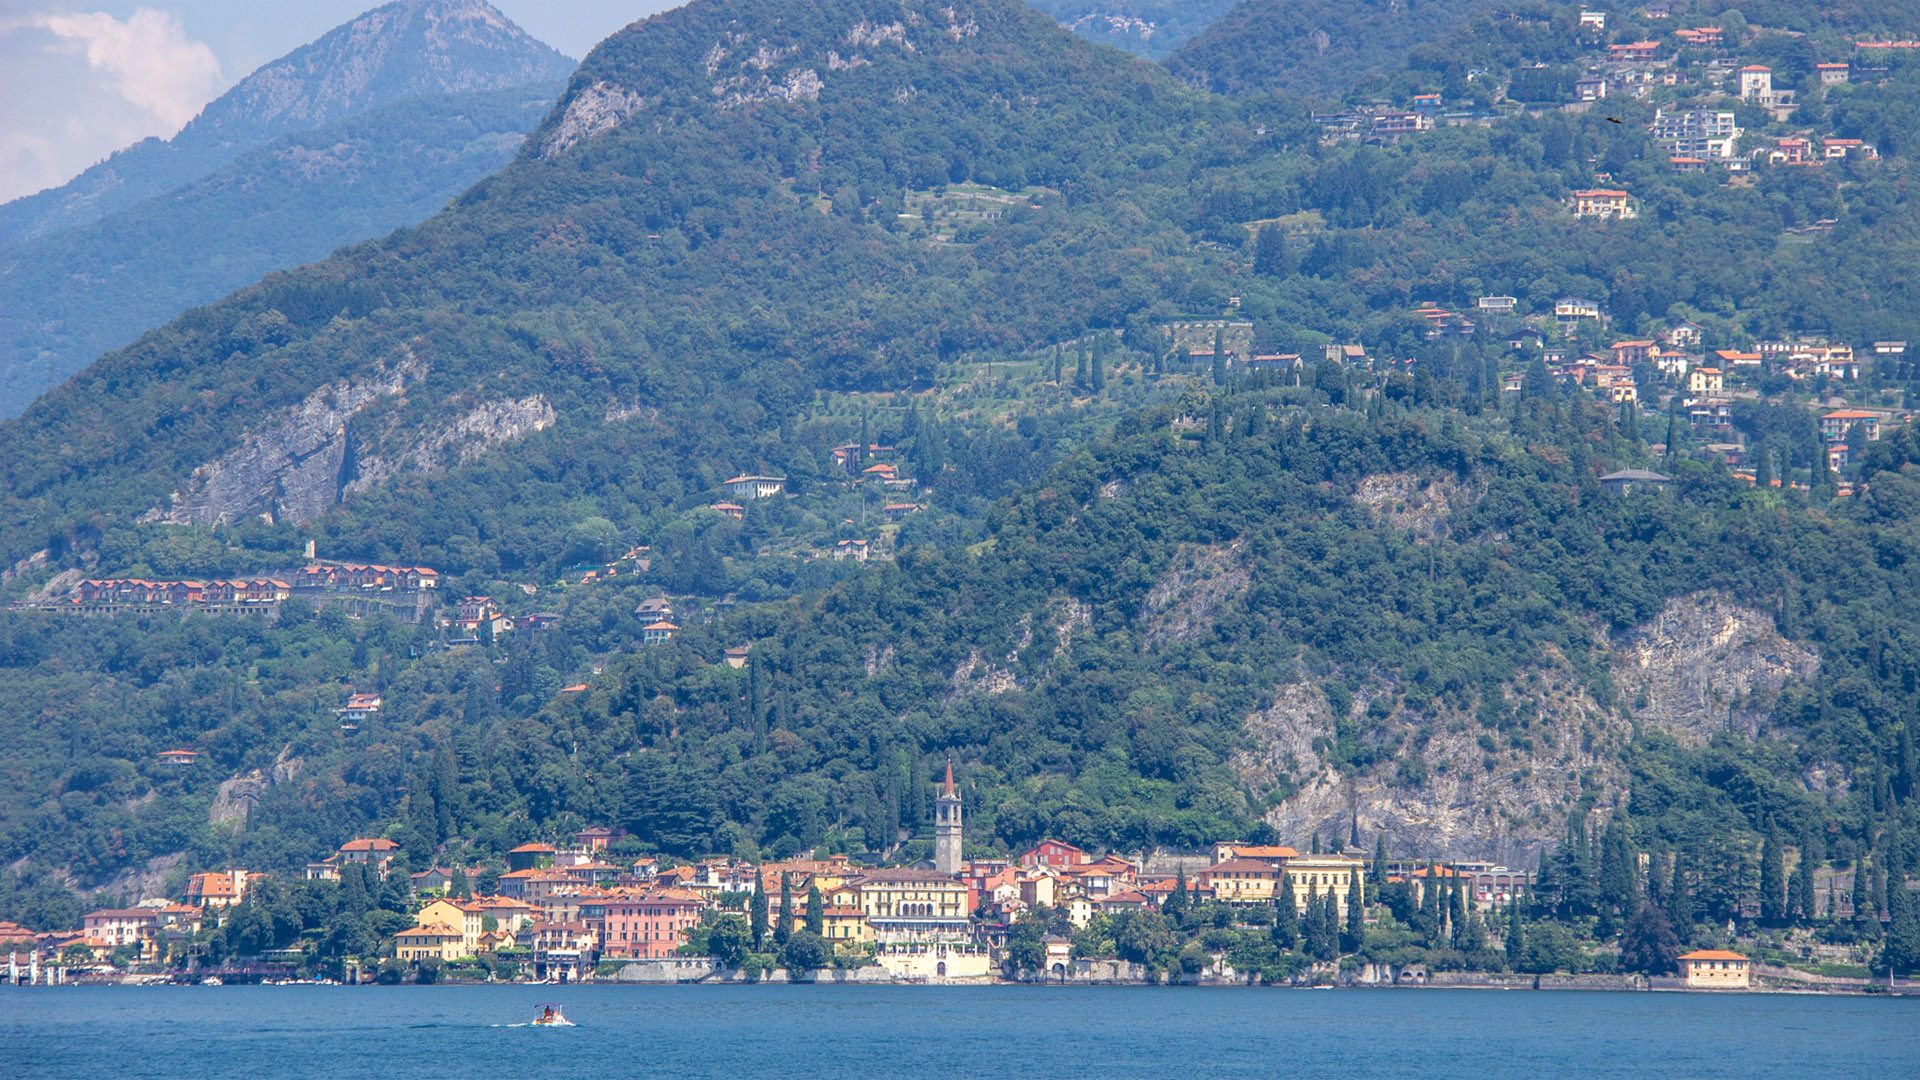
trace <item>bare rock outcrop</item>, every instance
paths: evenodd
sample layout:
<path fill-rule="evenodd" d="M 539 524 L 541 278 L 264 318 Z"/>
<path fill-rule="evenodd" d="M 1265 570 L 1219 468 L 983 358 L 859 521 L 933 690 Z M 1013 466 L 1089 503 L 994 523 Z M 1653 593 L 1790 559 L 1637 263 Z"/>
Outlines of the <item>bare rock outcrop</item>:
<path fill-rule="evenodd" d="M 1167 570 L 1150 589 L 1143 605 L 1143 648 L 1150 650 L 1170 641 L 1189 640 L 1207 631 L 1221 607 L 1246 589 L 1252 577 L 1241 556 L 1241 541 L 1226 544 L 1181 546 Z"/>
<path fill-rule="evenodd" d="M 1449 536 L 1449 519 L 1455 506 L 1477 501 L 1480 493 L 1467 490 L 1449 477 L 1425 483 L 1413 473 L 1390 473 L 1364 477 L 1357 486 L 1353 498 L 1373 511 L 1400 531 L 1410 534 L 1418 543 Z"/>
<path fill-rule="evenodd" d="M 553 426 L 559 414 L 543 395 L 537 394 L 523 398 L 484 402 L 454 422 L 424 436 L 404 440 L 405 446 L 392 460 L 368 453 L 357 465 L 353 476 L 342 488 L 347 494 L 370 489 L 403 472 L 425 473 L 470 461 L 498 444 L 512 441 Z"/>
<path fill-rule="evenodd" d="M 1780 691 L 1790 683 L 1808 680 L 1819 670 L 1820 659 L 1816 651 L 1782 637 L 1771 614 L 1738 604 L 1718 593 L 1703 593 L 1670 601 L 1655 620 L 1621 637 L 1614 645 L 1613 675 L 1621 696 L 1639 722 L 1669 731 L 1687 745 L 1699 745 L 1721 730 L 1756 738 L 1767 726 Z"/>
<path fill-rule="evenodd" d="M 174 524 L 228 523 L 256 514 L 305 524 L 339 500 L 350 446 L 349 420 L 377 400 L 398 395 L 425 373 L 425 365 L 410 356 L 390 368 L 383 367 L 360 379 L 343 381 L 317 390 L 298 405 L 281 412 L 221 457 L 196 469 L 181 490 L 174 492 L 169 507 L 151 509 L 141 520 Z"/>
<path fill-rule="evenodd" d="M 283 750 L 272 766 L 266 769 L 255 769 L 234 776 L 222 782 L 218 787 L 208 815 L 209 825 L 230 825 L 237 830 L 243 828 L 252 810 L 271 787 L 291 781 L 298 775 L 304 764 L 303 759 L 290 756 L 290 747 Z"/>

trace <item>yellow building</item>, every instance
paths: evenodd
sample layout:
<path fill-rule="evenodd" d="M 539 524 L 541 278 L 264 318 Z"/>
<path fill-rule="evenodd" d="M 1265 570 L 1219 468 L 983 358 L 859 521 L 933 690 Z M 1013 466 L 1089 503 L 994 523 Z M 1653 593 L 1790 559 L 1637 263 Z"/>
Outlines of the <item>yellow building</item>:
<path fill-rule="evenodd" d="M 417 926 L 396 935 L 396 957 L 402 961 L 413 962 L 431 958 L 446 961 L 459 959 L 465 955 L 461 932 L 443 924 Z"/>
<path fill-rule="evenodd" d="M 990 949 L 986 945 L 969 942 L 919 942 L 880 945 L 876 947 L 876 959 L 879 965 L 895 978 L 912 980 L 941 981 L 961 980 L 986 981 L 993 975 Z"/>
<path fill-rule="evenodd" d="M 955 877 L 933 871 L 909 869 L 876 869 L 847 880 L 825 897 L 828 905 L 838 908 L 857 908 L 862 914 L 868 940 L 885 943 L 952 941 L 971 941 L 971 923 L 967 906 L 967 888 Z"/>
<path fill-rule="evenodd" d="M 869 939 L 864 913 L 857 905 L 828 905 L 823 907 L 823 936 L 837 948 L 843 945 L 863 943 Z"/>
<path fill-rule="evenodd" d="M 1324 896 L 1329 892 L 1335 893 L 1338 910 L 1345 916 L 1350 891 L 1364 882 L 1365 864 L 1362 859 L 1339 855 L 1304 855 L 1287 860 L 1280 869 L 1291 882 L 1296 902 L 1303 914 L 1310 895 Z"/>
<path fill-rule="evenodd" d="M 1238 904 L 1270 904 L 1277 892 L 1280 872 L 1273 863 L 1254 858 L 1229 858 L 1199 871 L 1195 876 L 1195 884 L 1204 889 L 1211 889 L 1215 898 L 1224 902 Z"/>
<path fill-rule="evenodd" d="M 1725 950 L 1698 950 L 1678 957 L 1688 988 L 1747 989 L 1750 985 L 1750 960 L 1743 955 Z"/>
<path fill-rule="evenodd" d="M 479 942 L 484 932 L 485 911 L 478 905 L 452 900 L 440 899 L 423 906 L 416 916 L 420 926 L 442 926 L 460 931 L 462 937 L 459 956 L 470 956 L 479 951 Z"/>

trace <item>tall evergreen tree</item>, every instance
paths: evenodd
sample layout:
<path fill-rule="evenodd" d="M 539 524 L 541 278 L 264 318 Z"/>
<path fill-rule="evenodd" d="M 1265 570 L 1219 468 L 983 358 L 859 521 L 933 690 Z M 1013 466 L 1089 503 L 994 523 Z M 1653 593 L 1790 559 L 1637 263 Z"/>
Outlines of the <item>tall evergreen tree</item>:
<path fill-rule="evenodd" d="M 790 873 L 784 871 L 781 876 L 781 885 L 780 908 L 774 934 L 774 943 L 784 946 L 789 939 L 793 930 L 792 882 Z"/>
<path fill-rule="evenodd" d="M 1387 857 L 1383 834 L 1376 834 L 1376 842 L 1371 869 L 1371 884 L 1375 890 L 1383 889 L 1387 883 Z"/>
<path fill-rule="evenodd" d="M 1083 349 L 1077 355 L 1076 375 L 1074 380 L 1076 387 L 1084 389 L 1088 387 L 1090 382 L 1090 374 L 1088 367 L 1086 354 Z"/>
<path fill-rule="evenodd" d="M 1770 826 L 1764 840 L 1760 868 L 1760 907 L 1762 920 L 1775 925 L 1785 920 L 1787 907 L 1784 851 L 1777 829 Z"/>
<path fill-rule="evenodd" d="M 1762 442 L 1755 463 L 1755 487 L 1760 490 L 1770 490 L 1773 486 L 1773 475 L 1772 454 L 1770 446 Z"/>
<path fill-rule="evenodd" d="M 1666 892 L 1668 903 L 1667 915 L 1675 933 L 1683 943 L 1692 936 L 1694 928 L 1694 906 L 1691 890 L 1686 877 L 1682 855 L 1676 850 L 1672 862 L 1670 884 Z"/>
<path fill-rule="evenodd" d="M 1256 235 L 1254 258 L 1254 269 L 1256 273 L 1274 277 L 1283 277 L 1292 272 L 1285 232 L 1279 226 L 1270 224 L 1261 227 Z"/>
<path fill-rule="evenodd" d="M 1056 345 L 1053 351 L 1052 374 L 1052 381 L 1057 386 L 1061 384 L 1063 373 L 1062 351 L 1060 346 Z"/>
<path fill-rule="evenodd" d="M 1106 378 L 1104 370 L 1104 361 L 1099 349 L 1095 348 L 1091 357 L 1091 379 L 1090 384 L 1094 393 L 1098 394 L 1104 391 L 1106 384 Z"/>
<path fill-rule="evenodd" d="M 1214 338 L 1214 345 L 1211 376 L 1213 383 L 1217 386 L 1224 386 L 1227 380 L 1227 360 L 1223 332 L 1217 329 Z"/>
<path fill-rule="evenodd" d="M 817 882 L 810 882 L 807 895 L 805 926 L 808 931 L 817 935 L 825 934 L 823 896 Z"/>
<path fill-rule="evenodd" d="M 1346 910 L 1346 931 L 1342 949 L 1347 952 L 1355 952 L 1361 948 L 1365 941 L 1364 922 L 1364 886 L 1356 876 L 1353 886 L 1348 895 Z"/>
<path fill-rule="evenodd" d="M 1276 947 L 1287 950 L 1295 948 L 1299 941 L 1300 926 L 1297 897 L 1292 882 L 1292 875 L 1282 872 L 1281 892 L 1275 903 L 1275 918 L 1272 935 Z"/>
<path fill-rule="evenodd" d="M 762 887 L 757 887 L 750 898 L 749 907 L 750 930 L 754 951 L 761 951 L 767 939 L 769 930 L 769 907 L 767 891 Z"/>
<path fill-rule="evenodd" d="M 1509 898 L 1504 949 L 1507 968 L 1517 970 L 1525 951 L 1525 939 L 1522 906 L 1518 893 Z"/>

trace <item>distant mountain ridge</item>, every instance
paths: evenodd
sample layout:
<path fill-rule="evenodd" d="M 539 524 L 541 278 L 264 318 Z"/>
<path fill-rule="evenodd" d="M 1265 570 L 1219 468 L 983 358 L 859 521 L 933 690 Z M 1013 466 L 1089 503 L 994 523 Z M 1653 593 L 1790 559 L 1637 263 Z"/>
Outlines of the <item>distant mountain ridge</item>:
<path fill-rule="evenodd" d="M 397 0 L 366 13 L 252 73 L 212 103 L 170 140 L 151 138 L 119 152 L 64 185 L 0 205 L 0 246 L 92 221 L 211 173 L 246 151 L 279 137 L 350 117 L 391 102 L 427 94 L 481 91 L 563 78 L 574 68 L 571 60 L 525 33 L 485 0 Z"/>
<path fill-rule="evenodd" d="M 552 81 L 505 89 L 410 98 L 278 139 L 248 151 L 211 174 L 85 225 L 71 227 L 0 249 L 0 417 L 16 415 L 37 396 L 98 357 L 192 307 L 213 302 L 269 273 L 324 257 L 337 248 L 419 222 L 442 208 L 450 197 L 512 160 L 526 132 L 539 124 L 565 83 Z"/>

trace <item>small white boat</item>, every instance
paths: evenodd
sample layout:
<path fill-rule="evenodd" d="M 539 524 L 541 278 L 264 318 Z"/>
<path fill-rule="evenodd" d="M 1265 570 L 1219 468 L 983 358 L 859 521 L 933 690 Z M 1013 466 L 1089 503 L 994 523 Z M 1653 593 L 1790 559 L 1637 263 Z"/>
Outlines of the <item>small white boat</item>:
<path fill-rule="evenodd" d="M 536 1026 L 576 1026 L 564 1017 L 560 1007 L 557 1003 L 549 1003 L 544 1005 L 542 1014 L 531 1022 Z"/>

